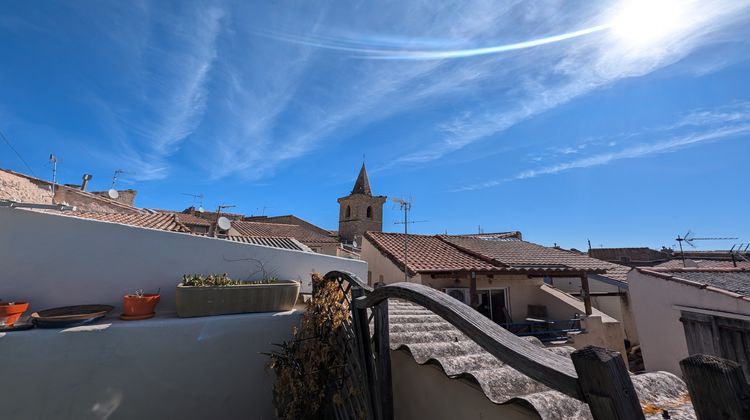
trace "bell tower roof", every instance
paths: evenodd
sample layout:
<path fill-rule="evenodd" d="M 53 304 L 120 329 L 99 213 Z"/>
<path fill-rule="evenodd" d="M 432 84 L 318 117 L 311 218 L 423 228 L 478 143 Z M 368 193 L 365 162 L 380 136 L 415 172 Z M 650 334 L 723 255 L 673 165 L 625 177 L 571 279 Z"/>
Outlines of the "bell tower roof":
<path fill-rule="evenodd" d="M 363 163 L 357 179 L 351 194 L 361 194 L 369 196 L 372 196 L 372 193 L 366 169 L 365 164 Z"/>

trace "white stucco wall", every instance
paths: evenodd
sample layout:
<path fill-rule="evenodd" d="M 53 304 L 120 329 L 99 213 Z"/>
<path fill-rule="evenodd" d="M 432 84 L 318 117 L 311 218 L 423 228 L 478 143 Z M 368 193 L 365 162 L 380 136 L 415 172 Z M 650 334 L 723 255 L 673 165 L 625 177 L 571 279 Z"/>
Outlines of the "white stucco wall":
<path fill-rule="evenodd" d="M 680 376 L 679 361 L 688 356 L 687 344 L 682 323 L 679 321 L 680 311 L 673 306 L 678 305 L 727 312 L 744 315 L 750 315 L 750 302 L 721 293 L 641 273 L 637 270 L 633 270 L 628 275 L 629 290 L 634 317 L 636 322 L 646 370 L 651 371 L 664 370 Z"/>
<path fill-rule="evenodd" d="M 0 334 L 0 359 L 2 363 L 0 386 L 0 418 L 18 420 L 58 419 L 62 420 L 173 419 L 241 419 L 264 420 L 275 419 L 272 397 L 272 374 L 266 367 L 269 357 L 260 353 L 276 350 L 272 344 L 290 340 L 292 326 L 299 324 L 300 312 L 250 314 L 181 319 L 164 315 L 144 321 L 119 321 L 114 316 L 87 327 L 77 327 L 66 330 L 38 329 Z"/>
<path fill-rule="evenodd" d="M 629 296 L 592 296 L 591 299 L 592 306 L 619 321 L 623 331 L 624 336 L 628 338 L 632 344 L 637 344 L 639 340 L 636 327 L 630 309 Z M 579 294 L 582 288 L 580 278 L 574 277 L 552 277 L 551 284 L 557 288 L 567 293 Z M 589 288 L 592 293 L 609 292 L 618 292 L 627 294 L 627 289 L 599 280 L 594 276 L 589 276 Z"/>
<path fill-rule="evenodd" d="M 402 268 L 397 267 L 392 261 L 385 256 L 365 237 L 363 236 L 361 250 L 361 260 L 368 262 L 368 269 L 371 273 L 371 280 L 373 284 L 379 281 L 381 275 L 385 283 L 392 283 L 404 281 L 404 274 Z M 415 281 L 417 277 L 410 277 L 408 281 Z M 360 279 L 367 279 L 366 275 Z"/>
<path fill-rule="evenodd" d="M 233 278 L 245 280 L 260 277 L 256 263 L 247 259 L 259 259 L 277 278 L 301 280 L 303 291 L 311 291 L 310 274 L 315 271 L 323 273 L 333 270 L 351 271 L 362 278 L 367 279 L 367 263 L 362 261 L 291 250 L 285 250 L 185 234 L 175 233 L 18 209 L 0 208 L 0 299 L 29 301 L 33 310 L 69 305 L 94 303 L 121 306 L 123 295 L 142 288 L 149 292 L 161 289 L 162 298 L 157 310 L 174 310 L 174 291 L 183 274 L 190 273 L 206 274 L 227 272 Z"/>
<path fill-rule="evenodd" d="M 539 414 L 521 405 L 512 403 L 501 405 L 491 402 L 484 394 L 479 386 L 464 379 L 449 379 L 440 367 L 435 365 L 419 365 L 407 350 L 397 350 L 391 352 L 393 395 L 394 393 L 394 416 L 396 420 L 415 420 L 428 419 L 433 420 L 488 419 L 521 420 L 539 419 Z"/>

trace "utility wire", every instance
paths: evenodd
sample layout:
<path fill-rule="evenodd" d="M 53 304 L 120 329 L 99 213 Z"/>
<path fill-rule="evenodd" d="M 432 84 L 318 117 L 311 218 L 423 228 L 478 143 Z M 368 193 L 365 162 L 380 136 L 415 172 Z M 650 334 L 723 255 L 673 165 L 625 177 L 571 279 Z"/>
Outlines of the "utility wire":
<path fill-rule="evenodd" d="M 26 161 L 20 154 L 13 146 L 5 136 L 1 130 L 0 132 L 0 136 L 8 146 L 17 156 L 23 163 L 33 176 L 38 178 L 38 177 L 30 166 Z"/>

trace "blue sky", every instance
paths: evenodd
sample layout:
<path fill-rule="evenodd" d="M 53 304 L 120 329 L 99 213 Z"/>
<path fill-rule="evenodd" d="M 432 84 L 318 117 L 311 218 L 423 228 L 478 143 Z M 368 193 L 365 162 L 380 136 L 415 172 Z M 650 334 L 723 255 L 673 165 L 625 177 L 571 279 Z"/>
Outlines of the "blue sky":
<path fill-rule="evenodd" d="M 92 188 L 108 189 L 114 169 L 126 170 L 117 187 L 139 189 L 139 206 L 182 209 L 194 200 L 182 193 L 203 194 L 205 208 L 231 203 L 246 214 L 295 214 L 327 228 L 337 228 L 337 197 L 349 193 L 364 155 L 376 194 L 412 198 L 416 233 L 522 230 L 528 240 L 584 249 L 589 238 L 594 246 L 672 246 L 676 235 L 691 229 L 700 236 L 738 236 L 738 241 L 703 243 L 703 247 L 716 248 L 750 240 L 747 185 L 750 132 L 750 0 L 648 2 L 644 0 L 598 1 L 278 1 L 224 2 L 6 1 L 0 13 L 0 129 L 40 178 L 51 178 L 47 155 L 57 154 L 61 182 L 76 183 L 84 172 L 93 174 Z M 0 167 L 29 172 L 25 165 L 4 143 L 0 143 Z M 384 230 L 397 230 L 398 208 L 389 202 L 385 210 Z"/>

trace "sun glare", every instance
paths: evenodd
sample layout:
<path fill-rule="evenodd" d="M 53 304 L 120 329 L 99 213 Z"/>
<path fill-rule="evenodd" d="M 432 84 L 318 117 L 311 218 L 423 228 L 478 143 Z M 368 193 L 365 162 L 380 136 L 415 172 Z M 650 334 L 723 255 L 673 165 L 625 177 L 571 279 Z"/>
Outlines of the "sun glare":
<path fill-rule="evenodd" d="M 615 36 L 627 44 L 634 47 L 647 45 L 659 42 L 678 32 L 683 23 L 684 1 L 676 0 L 625 0 L 615 14 L 612 24 L 612 30 Z"/>

